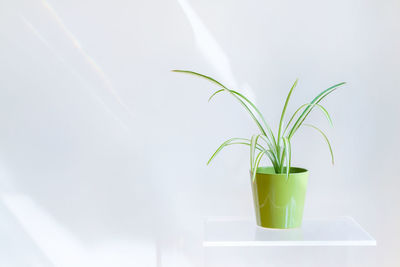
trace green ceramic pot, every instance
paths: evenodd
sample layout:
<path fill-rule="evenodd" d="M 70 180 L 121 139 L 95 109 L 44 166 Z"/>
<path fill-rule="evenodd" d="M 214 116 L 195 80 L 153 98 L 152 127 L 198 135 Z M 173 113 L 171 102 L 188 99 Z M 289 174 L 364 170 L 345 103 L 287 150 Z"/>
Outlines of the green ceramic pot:
<path fill-rule="evenodd" d="M 273 167 L 258 167 L 255 180 L 252 184 L 253 195 L 257 224 L 262 227 L 269 228 L 279 228 L 283 229 L 300 227 L 302 222 L 303 212 L 309 171 L 303 168 L 291 167 L 291 172 L 287 180 L 286 174 L 275 174 Z"/>

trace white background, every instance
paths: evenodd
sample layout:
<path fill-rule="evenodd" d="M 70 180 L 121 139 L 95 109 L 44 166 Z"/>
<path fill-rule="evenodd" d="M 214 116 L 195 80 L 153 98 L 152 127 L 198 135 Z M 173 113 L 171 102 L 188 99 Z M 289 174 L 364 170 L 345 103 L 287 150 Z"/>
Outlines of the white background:
<path fill-rule="evenodd" d="M 207 167 L 205 162 L 222 141 L 231 137 L 249 137 L 258 130 L 243 109 L 228 95 L 218 95 L 210 104 L 206 101 L 216 87 L 206 81 L 169 71 L 176 68 L 195 70 L 212 76 L 249 96 L 258 105 L 275 130 L 286 93 L 296 78 L 300 80 L 289 107 L 289 113 L 332 84 L 346 80 L 347 85 L 329 96 L 323 103 L 333 116 L 334 128 L 330 128 L 321 113 L 315 112 L 309 120 L 325 129 L 332 142 L 336 160 L 334 167 L 330 163 L 329 151 L 322 138 L 311 129 L 303 128 L 293 139 L 294 164 L 311 170 L 304 217 L 352 216 L 377 239 L 376 258 L 379 266 L 395 266 L 399 265 L 400 205 L 398 160 L 400 124 L 398 100 L 400 96 L 400 2 L 396 0 L 373 1 L 345 0 L 327 1 L 305 0 L 301 1 L 155 0 L 144 1 L 52 0 L 12 1 L 0 0 L 0 189 L 3 203 L 54 266 L 202 266 L 202 220 L 208 216 L 253 216 L 248 169 L 248 150 L 244 147 L 228 147 Z M 361 258 L 359 266 L 376 266 L 371 261 Z"/>

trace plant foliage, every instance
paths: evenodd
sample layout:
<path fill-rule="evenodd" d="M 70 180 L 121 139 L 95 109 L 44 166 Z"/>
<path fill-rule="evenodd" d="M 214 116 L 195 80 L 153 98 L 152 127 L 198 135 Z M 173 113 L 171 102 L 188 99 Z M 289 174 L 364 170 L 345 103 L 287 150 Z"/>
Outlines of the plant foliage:
<path fill-rule="evenodd" d="M 269 125 L 259 110 L 250 100 L 240 93 L 230 89 L 211 77 L 196 72 L 185 70 L 172 70 L 175 72 L 185 73 L 204 78 L 221 87 L 210 96 L 209 101 L 217 94 L 225 92 L 234 97 L 243 107 L 249 114 L 256 124 L 260 132 L 252 136 L 251 139 L 241 138 L 233 138 L 228 140 L 221 144 L 211 157 L 207 163 L 208 165 L 221 150 L 227 146 L 237 144 L 246 145 L 250 147 L 250 164 L 253 182 L 254 181 L 257 169 L 263 157 L 266 156 L 270 161 L 276 173 L 286 173 L 286 177 L 289 177 L 291 166 L 291 139 L 297 131 L 303 125 L 314 129 L 322 135 L 328 145 L 332 160 L 332 165 L 334 162 L 334 157 L 331 145 L 325 133 L 317 127 L 313 125 L 304 123 L 305 120 L 315 107 L 321 110 L 328 121 L 332 125 L 331 117 L 328 112 L 323 106 L 319 104 L 324 98 L 344 84 L 345 82 L 338 83 L 324 90 L 308 103 L 302 105 L 293 113 L 285 127 L 284 122 L 287 107 L 292 94 L 299 80 L 296 80 L 289 91 L 284 104 L 279 123 L 277 134 L 275 136 Z"/>

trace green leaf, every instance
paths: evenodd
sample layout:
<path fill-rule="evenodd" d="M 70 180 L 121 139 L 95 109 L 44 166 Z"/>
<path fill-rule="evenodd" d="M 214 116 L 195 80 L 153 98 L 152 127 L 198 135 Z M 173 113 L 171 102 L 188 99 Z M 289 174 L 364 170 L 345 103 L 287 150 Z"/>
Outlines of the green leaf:
<path fill-rule="evenodd" d="M 332 164 L 334 164 L 334 157 L 331 145 L 328 138 L 327 137 L 324 132 L 317 127 L 313 125 L 309 124 L 304 124 L 304 126 L 307 126 L 312 128 L 318 131 L 324 138 L 328 145 L 330 152 L 331 156 Z"/>
<path fill-rule="evenodd" d="M 290 141 L 287 137 L 283 137 L 284 143 L 284 148 L 286 160 L 286 178 L 289 179 L 290 170 L 291 166 L 291 146 Z"/>
<path fill-rule="evenodd" d="M 210 77 L 196 72 L 184 70 L 174 70 L 172 71 L 185 73 L 195 75 L 204 78 L 213 82 L 217 84 L 236 98 L 240 103 L 248 112 L 257 125 L 261 132 L 266 138 L 267 144 L 270 150 L 275 151 L 273 154 L 277 153 L 277 147 L 275 138 L 271 129 L 258 109 L 251 101 L 244 96 L 238 92 L 229 89 L 221 83 Z M 266 132 L 259 121 L 255 115 L 246 103 L 248 103 L 254 110 L 263 122 L 272 140 L 271 141 Z M 210 98 L 210 99 L 217 94 L 223 90 L 217 90 Z"/>
<path fill-rule="evenodd" d="M 265 150 L 266 152 L 265 154 L 267 155 L 271 162 L 274 168 L 275 173 L 279 173 L 279 169 L 280 169 L 276 159 L 275 159 L 276 157 L 274 153 L 273 154 L 271 150 Z"/>
<path fill-rule="evenodd" d="M 332 86 L 327 89 L 323 91 L 312 100 L 309 106 L 307 106 L 305 110 L 303 112 L 299 117 L 296 122 L 291 129 L 288 136 L 289 138 L 290 139 L 301 125 L 304 121 L 315 105 L 317 104 L 328 95 L 338 88 L 339 87 L 345 84 L 345 82 L 343 82 Z"/>
<path fill-rule="evenodd" d="M 259 110 L 250 100 L 240 93 L 234 90 L 226 89 L 222 89 L 213 93 L 209 99 L 209 101 L 217 94 L 223 91 L 229 90 L 228 91 L 232 94 L 234 94 L 239 97 L 244 101 L 248 103 L 253 109 L 257 114 L 262 121 L 268 132 L 271 137 L 271 138 L 264 132 L 265 135 L 268 140 L 269 145 L 270 149 L 272 149 L 276 150 L 276 142 L 275 137 L 272 131 L 270 126 L 269 126 L 261 112 Z M 272 138 L 272 142 L 271 140 Z"/>
<path fill-rule="evenodd" d="M 279 125 L 277 138 L 278 142 L 277 144 L 278 146 L 278 150 L 279 152 L 280 144 L 281 132 L 284 118 L 287 107 L 288 104 L 292 93 L 298 82 L 298 79 L 296 79 L 296 80 L 292 86 L 286 98 L 284 106 L 282 111 L 280 120 Z"/>
<path fill-rule="evenodd" d="M 255 162 L 255 163 L 252 169 L 252 180 L 254 183 L 255 179 L 257 170 L 260 162 L 263 156 L 266 152 L 267 151 L 261 151 L 257 156 Z"/>
<path fill-rule="evenodd" d="M 259 110 L 250 100 L 240 93 L 236 91 L 232 90 L 230 90 L 232 93 L 237 95 L 246 101 L 255 111 L 261 119 L 268 131 L 268 132 L 270 135 L 275 146 L 277 145 L 275 138 L 270 126 L 269 126 L 261 112 Z M 264 135 L 270 140 L 267 134 Z"/>
<path fill-rule="evenodd" d="M 320 109 L 324 114 L 330 125 L 333 127 L 333 123 L 330 115 L 329 114 L 329 113 L 323 106 L 319 104 L 315 104 L 316 107 L 320 108 Z"/>
<path fill-rule="evenodd" d="M 245 138 L 231 138 L 222 143 L 218 148 L 213 154 L 210 158 L 207 163 L 207 165 L 212 161 L 221 150 L 227 146 L 235 144 L 241 144 L 250 146 L 250 140 Z M 264 147 L 258 144 L 257 145 L 257 149 L 261 151 L 266 149 Z"/>
<path fill-rule="evenodd" d="M 274 143 L 276 147 L 276 143 L 275 138 L 270 127 L 269 126 L 266 122 L 264 118 L 257 108 L 251 101 L 241 94 L 233 90 L 228 89 L 228 88 L 221 83 L 210 77 L 196 72 L 185 70 L 173 70 L 173 72 L 177 72 L 190 74 L 204 78 L 220 86 L 236 98 L 239 102 L 248 112 L 257 125 L 261 132 L 266 136 L 268 136 L 266 132 L 254 114 L 246 104 L 243 100 L 247 102 L 257 113 L 263 121 L 270 135 L 274 142 Z M 210 99 L 215 95 L 220 92 L 222 92 L 221 90 L 217 90 L 210 98 Z"/>
<path fill-rule="evenodd" d="M 183 70 L 171 70 L 174 72 L 185 73 L 195 75 L 206 79 L 213 82 L 226 89 L 226 87 L 222 84 L 214 79 L 210 77 L 193 71 Z"/>
<path fill-rule="evenodd" d="M 299 111 L 305 107 L 313 104 L 307 103 L 302 105 L 294 112 L 294 113 L 287 124 L 284 131 L 282 135 L 285 135 L 286 132 L 291 123 Z M 331 117 L 328 112 L 323 106 L 319 104 L 315 104 L 315 107 L 317 107 L 321 110 L 332 127 L 333 127 L 333 123 Z"/>
<path fill-rule="evenodd" d="M 227 89 L 222 89 L 218 90 L 211 95 L 208 100 L 208 102 L 217 94 L 226 90 Z"/>
<path fill-rule="evenodd" d="M 267 151 L 267 155 L 273 165 L 274 169 L 276 173 L 279 173 L 279 163 L 276 152 L 276 149 L 271 148 L 269 144 L 270 144 L 264 135 L 260 135 L 260 138 L 264 141 L 266 142 L 270 149 L 268 150 Z"/>
<path fill-rule="evenodd" d="M 252 169 L 253 167 L 254 157 L 256 145 L 259 137 L 260 135 L 258 134 L 256 134 L 252 136 L 250 144 L 250 165 Z"/>
<path fill-rule="evenodd" d="M 264 129 L 256 117 L 246 104 L 244 103 L 242 99 L 241 99 L 236 95 L 229 89 L 221 83 L 210 77 L 196 72 L 185 70 L 173 70 L 173 72 L 177 72 L 190 74 L 204 78 L 210 81 L 219 85 L 220 86 L 236 98 L 239 102 L 248 112 L 257 125 L 260 131 L 264 134 L 266 134 L 265 130 Z"/>
<path fill-rule="evenodd" d="M 259 145 L 258 142 L 260 138 L 268 144 L 268 142 L 265 135 L 260 134 L 256 134 L 254 135 L 253 135 L 250 141 L 250 165 L 251 169 L 252 169 L 254 165 L 255 151 L 254 147 L 257 145 Z M 276 173 L 279 169 L 275 153 L 270 148 L 269 150 L 263 149 L 266 150 L 266 154 L 270 160 L 275 170 Z"/>

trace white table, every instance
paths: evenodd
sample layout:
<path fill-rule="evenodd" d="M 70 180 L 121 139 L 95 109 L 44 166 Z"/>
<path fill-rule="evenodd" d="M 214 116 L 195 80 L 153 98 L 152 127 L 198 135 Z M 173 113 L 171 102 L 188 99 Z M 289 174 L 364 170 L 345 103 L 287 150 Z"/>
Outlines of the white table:
<path fill-rule="evenodd" d="M 205 266 L 246 266 L 247 261 L 250 266 L 346 266 L 359 260 L 366 253 L 370 255 L 374 252 L 373 248 L 376 244 L 376 240 L 367 232 L 351 217 L 343 217 L 327 219 L 305 219 L 301 228 L 283 230 L 260 228 L 252 219 L 224 217 L 225 218 L 208 218 L 205 222 L 203 247 L 205 247 Z M 357 247 L 371 247 L 361 250 Z"/>

